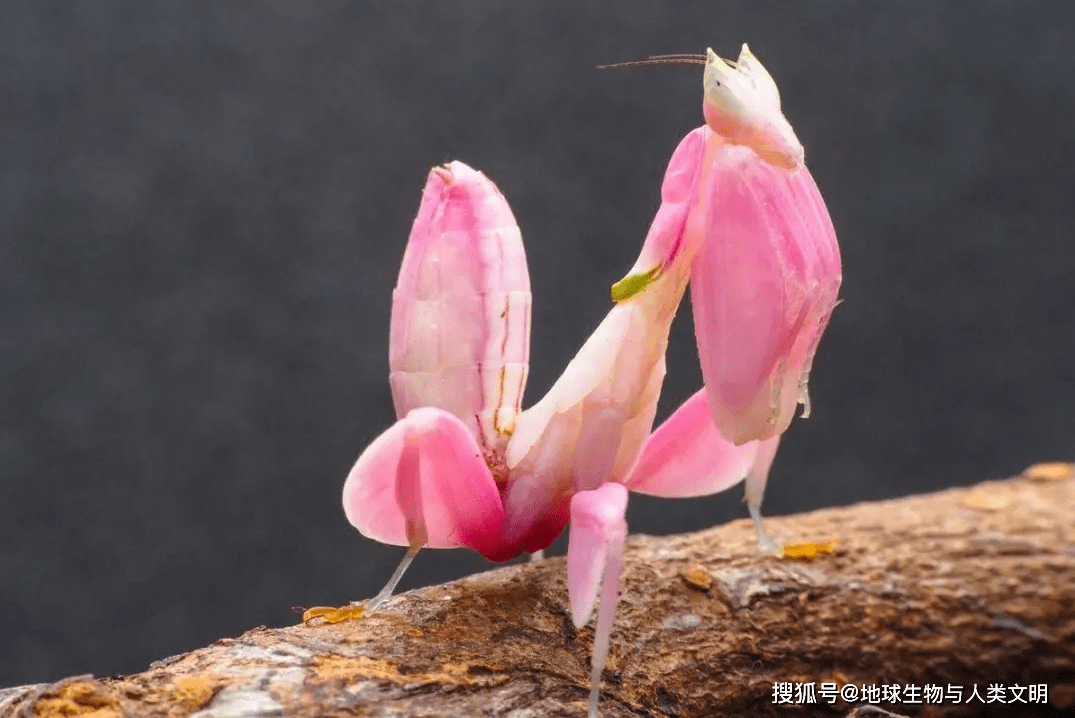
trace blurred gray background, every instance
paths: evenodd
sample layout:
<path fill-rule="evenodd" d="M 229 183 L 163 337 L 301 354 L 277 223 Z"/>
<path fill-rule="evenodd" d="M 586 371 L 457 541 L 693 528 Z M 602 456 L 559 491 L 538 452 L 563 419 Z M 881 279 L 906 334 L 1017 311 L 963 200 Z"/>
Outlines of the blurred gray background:
<path fill-rule="evenodd" d="M 262 624 L 294 624 L 293 606 L 344 603 L 376 592 L 402 554 L 359 537 L 345 522 L 339 498 L 343 479 L 360 450 L 394 419 L 386 374 L 390 293 L 428 167 L 457 158 L 485 171 L 509 198 L 526 239 L 535 298 L 528 404 L 543 393 L 609 307 L 608 288 L 631 265 L 656 207 L 664 165 L 681 136 L 700 124 L 701 70 L 693 66 L 597 72 L 596 64 L 707 47 L 734 57 L 744 39 L 773 73 L 837 228 L 844 256 L 844 296 L 814 363 L 814 417 L 792 425 L 776 462 L 765 507 L 770 515 L 915 493 L 1013 474 L 1032 461 L 1075 457 L 1075 250 L 1072 227 L 1075 5 L 1065 3 L 704 0 L 696 3 L 585 2 L 195 2 L 4 0 L 0 16 L 0 685 L 141 670 L 153 661 Z M 737 490 L 697 501 L 632 500 L 629 522 L 635 532 L 685 532 L 746 515 Z M 687 304 L 674 329 L 660 420 L 701 384 Z M 446 580 L 490 565 L 473 553 L 424 552 L 403 582 L 404 588 Z"/>

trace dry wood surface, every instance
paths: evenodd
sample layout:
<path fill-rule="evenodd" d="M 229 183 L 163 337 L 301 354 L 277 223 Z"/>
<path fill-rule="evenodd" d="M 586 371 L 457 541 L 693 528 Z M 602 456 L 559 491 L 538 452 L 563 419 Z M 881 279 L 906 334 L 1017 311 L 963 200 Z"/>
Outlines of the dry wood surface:
<path fill-rule="evenodd" d="M 751 526 L 745 520 L 686 536 L 629 538 L 623 588 L 600 700 L 604 718 L 675 716 L 826 716 L 1069 715 L 1075 707 L 1075 481 L 1070 463 L 1033 466 L 1019 477 L 936 493 L 769 519 L 770 531 L 786 540 L 833 542 L 833 551 L 798 559 L 759 555 Z M 76 676 L 56 683 L 0 689 L 0 716 L 129 716 L 221 718 L 264 716 L 512 716 L 585 716 L 593 625 L 576 632 L 567 611 L 564 560 L 556 558 L 500 569 L 397 596 L 378 612 L 333 624 L 322 618 L 286 628 L 258 628 L 189 653 L 159 661 L 140 674 L 121 677 Z M 857 702 L 775 704 L 774 683 L 960 685 L 967 695 L 975 683 L 984 699 L 988 686 L 1048 685 L 1048 704 L 963 703 L 863 705 Z"/>

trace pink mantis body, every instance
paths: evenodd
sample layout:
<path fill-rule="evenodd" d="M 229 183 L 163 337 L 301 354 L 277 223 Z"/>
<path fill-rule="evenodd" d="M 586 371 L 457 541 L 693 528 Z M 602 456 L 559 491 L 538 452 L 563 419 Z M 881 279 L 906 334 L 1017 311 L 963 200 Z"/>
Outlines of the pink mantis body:
<path fill-rule="evenodd" d="M 837 298 L 841 269 L 835 235 L 819 193 L 802 164 L 803 151 L 781 111 L 775 84 L 744 44 L 738 63 L 727 63 L 708 51 L 703 109 L 708 124 L 685 136 L 671 158 L 662 187 L 662 202 L 632 272 L 612 288 L 614 306 L 543 399 L 525 411 L 519 409 L 527 371 L 530 295 L 522 240 L 506 201 L 486 177 L 459 162 L 431 171 L 394 294 L 391 347 L 391 380 L 398 421 L 365 450 L 344 483 L 343 502 L 348 519 L 363 535 L 410 549 L 385 589 L 366 606 L 371 610 L 387 598 L 418 549 L 468 546 L 497 561 L 546 548 L 572 520 L 567 562 L 570 608 L 577 627 L 586 624 L 601 593 L 595 636 L 589 714 L 596 716 L 601 675 L 607 654 L 621 571 L 628 489 L 670 498 L 718 492 L 746 479 L 748 504 L 764 549 L 777 547 L 761 526 L 760 503 L 777 443 L 804 392 L 814 350 Z M 651 435 L 670 325 L 689 281 L 692 286 L 699 351 L 706 384 Z"/>

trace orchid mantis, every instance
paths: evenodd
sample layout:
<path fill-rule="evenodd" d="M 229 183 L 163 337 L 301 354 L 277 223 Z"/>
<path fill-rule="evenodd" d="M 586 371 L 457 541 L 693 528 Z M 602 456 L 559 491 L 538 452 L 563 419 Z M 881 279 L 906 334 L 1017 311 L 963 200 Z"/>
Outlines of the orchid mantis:
<path fill-rule="evenodd" d="M 520 404 L 527 373 L 531 297 L 521 235 L 505 199 L 487 177 L 459 162 L 431 170 L 404 257 L 392 307 L 390 379 L 398 421 L 361 454 L 344 484 L 343 503 L 348 520 L 365 536 L 409 549 L 387 586 L 366 607 L 372 610 L 389 596 L 418 549 L 468 546 L 496 562 L 546 548 L 571 521 L 567 563 L 570 609 L 576 626 L 582 627 L 599 604 L 592 663 L 590 716 L 596 716 L 601 674 L 607 655 L 621 572 L 628 490 L 675 498 L 719 492 L 745 479 L 748 505 L 763 549 L 776 548 L 761 524 L 760 503 L 779 437 L 806 396 L 808 371 L 840 286 L 840 261 L 835 235 L 823 202 L 803 162 L 803 149 L 783 115 L 775 83 L 745 45 L 737 62 L 724 61 L 708 50 L 704 77 L 703 126 L 688 134 L 673 153 L 661 189 L 662 202 L 633 268 L 610 292 L 615 304 L 542 400 L 522 412 Z M 664 373 L 669 328 L 689 282 L 692 288 L 696 333 L 705 386 L 651 433 Z"/>

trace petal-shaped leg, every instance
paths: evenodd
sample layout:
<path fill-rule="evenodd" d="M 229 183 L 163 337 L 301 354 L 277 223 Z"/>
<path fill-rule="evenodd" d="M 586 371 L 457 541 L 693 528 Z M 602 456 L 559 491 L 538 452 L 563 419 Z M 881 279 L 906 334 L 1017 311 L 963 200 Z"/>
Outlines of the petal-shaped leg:
<path fill-rule="evenodd" d="M 576 493 L 571 499 L 571 526 L 567 561 L 569 596 L 573 621 L 580 628 L 587 622 L 593 610 L 599 587 L 601 593 L 594 639 L 589 716 L 596 718 L 601 675 L 608 653 L 611 628 L 615 616 L 619 585 L 623 562 L 623 546 L 626 535 L 626 520 L 627 490 L 621 484 L 607 483 L 596 489 Z"/>
<path fill-rule="evenodd" d="M 694 394 L 651 434 L 643 447 L 641 456 L 624 483 L 631 491 L 668 498 L 694 497 L 720 492 L 747 478 L 756 459 L 759 443 L 755 441 L 737 446 L 723 437 L 713 422 L 708 402 L 708 394 L 704 388 Z"/>
<path fill-rule="evenodd" d="M 474 438 L 462 421 L 441 409 L 421 408 L 413 410 L 379 437 L 363 452 L 350 472 L 343 489 L 343 504 L 348 520 L 365 536 L 388 544 L 442 548 L 469 547 L 485 554 L 498 552 L 502 541 L 504 512 L 497 486 Z"/>
<path fill-rule="evenodd" d="M 704 388 L 692 396 L 655 430 L 644 445 L 640 459 L 625 482 L 628 489 L 640 493 L 669 498 L 693 497 L 720 492 L 745 480 L 745 497 L 755 528 L 761 550 L 768 553 L 779 552 L 781 546 L 765 531 L 760 512 L 765 487 L 779 441 L 779 436 L 763 441 L 753 441 L 737 446 L 723 437 L 713 422 L 708 403 L 708 393 Z"/>

